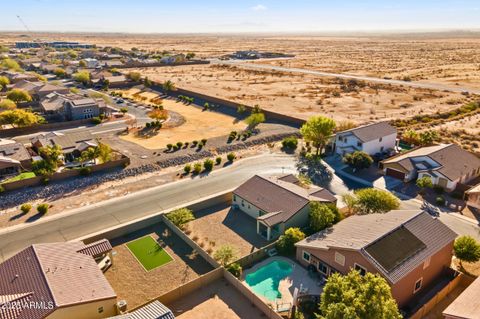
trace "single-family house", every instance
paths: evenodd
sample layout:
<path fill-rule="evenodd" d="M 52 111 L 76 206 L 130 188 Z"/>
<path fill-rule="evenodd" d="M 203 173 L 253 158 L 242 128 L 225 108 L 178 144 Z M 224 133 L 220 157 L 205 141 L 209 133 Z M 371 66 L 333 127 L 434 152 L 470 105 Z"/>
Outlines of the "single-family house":
<path fill-rule="evenodd" d="M 173 312 L 159 301 L 156 300 L 131 312 L 108 318 L 111 319 L 175 319 Z"/>
<path fill-rule="evenodd" d="M 40 81 L 33 82 L 25 80 L 22 80 L 9 87 L 12 89 L 21 89 L 27 91 L 32 97 L 36 102 L 44 98 L 49 94 L 56 92 L 60 94 L 66 94 L 70 93 L 69 88 L 63 86 L 55 85 L 49 83 L 45 83 Z"/>
<path fill-rule="evenodd" d="M 94 259 L 107 253 L 111 246 L 102 242 L 86 245 L 82 242 L 67 242 L 36 244 L 32 245 L 0 264 L 0 303 L 6 306 L 0 308 L 0 318 L 5 319 L 45 319 L 97 319 L 110 317 L 116 315 L 116 294 Z"/>
<path fill-rule="evenodd" d="M 40 148 L 49 146 L 53 146 L 58 145 L 62 150 L 63 155 L 66 161 L 73 161 L 80 156 L 82 152 L 89 148 L 99 146 L 95 138 L 91 133 L 87 131 L 82 131 L 84 132 L 70 133 L 66 134 L 54 132 L 45 134 L 40 134 L 31 139 L 31 143 L 34 150 L 38 152 Z"/>
<path fill-rule="evenodd" d="M 457 144 L 441 144 L 432 146 L 418 148 L 398 155 L 385 160 L 380 163 L 380 168 L 382 168 L 385 175 L 397 178 L 407 182 L 426 176 L 431 177 L 433 184 L 443 188 L 448 191 L 454 191 L 458 184 L 465 184 L 480 175 L 480 158 L 456 145 Z"/>
<path fill-rule="evenodd" d="M 473 207 L 479 209 L 480 209 L 480 184 L 478 184 L 465 192 L 465 193 L 467 197 L 467 206 Z"/>
<path fill-rule="evenodd" d="M 479 277 L 471 283 L 442 313 L 445 319 L 480 319 L 480 277 Z"/>
<path fill-rule="evenodd" d="M 23 80 L 32 81 L 34 82 L 38 80 L 37 76 L 33 74 L 29 73 L 22 73 L 10 71 L 2 71 L 1 73 L 0 71 L 0 75 L 4 76 L 8 78 L 11 84 L 13 84 Z"/>
<path fill-rule="evenodd" d="M 102 113 L 102 109 L 106 107 L 104 100 L 100 98 L 96 99 L 97 98 L 81 97 L 72 98 L 66 99 L 64 105 L 64 109 L 65 115 L 67 120 L 72 120 L 91 119 L 89 118 L 98 117 Z"/>
<path fill-rule="evenodd" d="M 347 130 L 340 132 L 335 135 L 334 148 L 335 153 L 344 156 L 347 154 L 357 151 L 363 151 L 370 155 L 374 155 L 378 153 L 383 153 L 395 150 L 397 143 L 397 129 L 386 122 L 379 122 Z"/>
<path fill-rule="evenodd" d="M 24 145 L 15 141 L 6 139 L 0 139 L 0 176 L 5 176 L 20 173 L 24 169 L 30 169 L 31 167 L 32 157 Z"/>
<path fill-rule="evenodd" d="M 86 68 L 93 69 L 97 68 L 100 64 L 100 63 L 97 59 L 93 58 L 86 58 L 82 60 L 86 63 Z"/>
<path fill-rule="evenodd" d="M 283 234 L 285 230 L 291 227 L 302 227 L 307 226 L 310 209 L 309 203 L 313 201 L 332 204 L 336 204 L 337 199 L 329 190 L 315 186 L 308 188 L 301 187 L 297 178 L 292 174 L 277 177 L 273 176 L 269 177 L 257 175 L 251 178 L 233 191 L 233 205 L 246 214 L 257 220 L 257 233 L 269 240 L 276 238 Z"/>
<path fill-rule="evenodd" d="M 420 293 L 427 290 L 429 286 L 445 276 L 445 271 L 451 264 L 453 244 L 457 234 L 451 230 L 439 220 L 422 211 L 392 211 L 384 214 L 356 215 L 347 218 L 329 228 L 310 236 L 296 244 L 296 258 L 303 265 L 327 278 L 334 273 L 346 274 L 352 270 L 357 270 L 362 276 L 368 272 L 378 274 L 385 278 L 391 287 L 393 296 L 401 308 L 408 308 L 408 304 Z"/>

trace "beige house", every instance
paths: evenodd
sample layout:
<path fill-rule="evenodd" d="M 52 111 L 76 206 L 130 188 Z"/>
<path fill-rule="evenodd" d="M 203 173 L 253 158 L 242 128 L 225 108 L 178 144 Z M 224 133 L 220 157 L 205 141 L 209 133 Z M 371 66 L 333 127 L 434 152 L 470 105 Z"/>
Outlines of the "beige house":
<path fill-rule="evenodd" d="M 466 192 L 467 198 L 467 205 L 475 208 L 480 209 L 480 184 L 478 184 Z"/>
<path fill-rule="evenodd" d="M 392 294 L 401 308 L 410 309 L 409 305 L 418 295 L 428 291 L 428 286 L 444 278 L 445 274 L 451 263 L 453 244 L 457 235 L 439 220 L 422 211 L 392 211 L 384 214 L 357 215 L 346 218 L 330 228 L 312 235 L 296 244 L 297 249 L 296 258 L 302 264 L 326 278 L 334 273 L 346 274 L 353 269 L 359 271 L 361 275 L 369 272 L 378 274 L 385 278 L 392 288 Z"/>
<path fill-rule="evenodd" d="M 31 167 L 32 156 L 30 154 L 23 144 L 16 142 L 12 140 L 4 139 L 0 139 L 0 177 L 5 176 L 16 174 L 20 173 L 23 169 L 30 169 Z"/>
<path fill-rule="evenodd" d="M 116 295 L 94 259 L 107 254 L 113 249 L 108 241 L 103 240 L 98 242 L 87 245 L 81 242 L 68 242 L 41 244 L 32 245 L 0 264 L 0 306 L 0 319 L 97 319 L 110 317 L 116 314 Z"/>
<path fill-rule="evenodd" d="M 336 204 L 337 199 L 331 192 L 326 189 L 315 186 L 307 188 L 299 186 L 300 182 L 294 175 L 290 174 L 278 177 L 268 177 L 256 175 L 237 188 L 233 193 L 233 205 L 257 221 L 257 234 L 258 234 L 269 240 L 279 237 L 287 229 L 291 227 L 305 227 L 308 223 L 308 218 L 310 210 L 309 203 L 313 201 L 332 204 Z"/>
<path fill-rule="evenodd" d="M 380 168 L 382 168 L 385 175 L 400 179 L 406 182 L 412 181 L 425 176 L 429 176 L 432 180 L 433 184 L 442 187 L 448 191 L 454 191 L 458 184 L 464 184 L 479 176 L 480 176 L 480 160 L 478 157 L 455 144 L 442 144 L 431 146 L 418 148 L 398 155 L 385 160 L 380 163 Z"/>

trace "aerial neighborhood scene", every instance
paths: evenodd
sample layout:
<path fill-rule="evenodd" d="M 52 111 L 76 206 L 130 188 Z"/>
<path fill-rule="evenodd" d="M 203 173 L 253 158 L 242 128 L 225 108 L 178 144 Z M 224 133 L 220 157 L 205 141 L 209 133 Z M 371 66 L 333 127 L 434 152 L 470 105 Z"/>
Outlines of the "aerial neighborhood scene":
<path fill-rule="evenodd" d="M 271 1 L 97 1 L 19 0 L 1 2 L 0 27 L 0 319 L 260 319 L 480 319 L 480 21 L 480 2 L 471 0 L 457 1 Z"/>

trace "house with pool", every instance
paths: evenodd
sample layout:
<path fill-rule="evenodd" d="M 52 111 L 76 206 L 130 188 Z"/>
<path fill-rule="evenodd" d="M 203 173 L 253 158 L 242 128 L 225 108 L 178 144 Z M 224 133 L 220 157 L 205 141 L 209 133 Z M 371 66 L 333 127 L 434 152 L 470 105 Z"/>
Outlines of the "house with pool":
<path fill-rule="evenodd" d="M 359 215 L 349 217 L 341 221 L 332 227 L 310 236 L 296 244 L 296 258 L 303 265 L 327 278 L 334 273 L 346 274 L 353 269 L 359 271 L 362 275 L 368 272 L 379 274 L 386 279 L 392 289 L 392 294 L 398 303 L 399 307 L 408 311 L 415 307 L 436 285 L 449 279 L 452 273 L 450 267 L 452 258 L 453 244 L 457 234 L 437 219 L 425 212 L 416 210 L 404 211 L 399 210 L 381 214 Z"/>
<path fill-rule="evenodd" d="M 316 186 L 302 187 L 300 181 L 292 174 L 278 176 L 267 176 L 255 175 L 233 191 L 233 207 L 238 209 L 242 212 L 256 219 L 257 233 L 268 240 L 272 240 L 282 235 L 285 230 L 291 227 L 302 227 L 308 225 L 308 218 L 310 210 L 309 202 L 319 202 L 332 204 L 336 204 L 337 199 L 329 190 Z"/>

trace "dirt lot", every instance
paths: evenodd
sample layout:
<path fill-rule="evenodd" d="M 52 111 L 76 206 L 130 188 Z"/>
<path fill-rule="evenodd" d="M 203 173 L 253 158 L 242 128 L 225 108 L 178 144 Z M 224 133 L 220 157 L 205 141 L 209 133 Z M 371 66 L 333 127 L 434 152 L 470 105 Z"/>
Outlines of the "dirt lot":
<path fill-rule="evenodd" d="M 138 306 L 153 298 L 157 297 L 164 293 L 198 277 L 213 269 L 210 265 L 198 255 L 184 242 L 163 224 L 158 224 L 151 227 L 136 232 L 123 237 L 112 240 L 114 254 L 112 267 L 104 274 L 117 294 L 119 299 L 127 300 L 129 308 Z M 149 234 L 156 239 L 161 238 L 163 242 L 168 246 L 164 248 L 168 252 L 173 259 L 173 261 L 147 272 L 127 248 L 125 244 L 126 243 Z"/>
<path fill-rule="evenodd" d="M 263 313 L 255 307 L 239 292 L 235 289 L 224 279 L 220 279 L 172 303 L 167 305 L 178 319 L 242 319 L 246 318 L 251 319 L 256 319 L 265 317 Z"/>
<path fill-rule="evenodd" d="M 197 238 L 197 243 L 202 243 L 206 251 L 212 254 L 221 246 L 228 244 L 234 247 L 238 258 L 249 254 L 268 244 L 268 241 L 264 240 L 260 235 L 256 234 L 256 221 L 239 210 L 233 210 L 229 204 L 224 204 L 200 211 L 195 212 L 196 219 L 186 225 L 190 238 Z"/>
<path fill-rule="evenodd" d="M 163 105 L 166 110 L 175 112 L 181 115 L 186 121 L 179 126 L 171 128 L 166 127 L 159 130 L 157 134 L 151 137 L 142 137 L 133 132 L 121 138 L 138 144 L 148 149 L 158 149 L 165 148 L 167 144 L 174 144 L 180 141 L 184 142 L 196 140 L 207 139 L 218 136 L 227 135 L 232 131 L 241 131 L 246 128 L 246 124 L 237 120 L 233 117 L 217 112 L 209 111 L 204 111 L 199 107 L 178 102 L 174 99 L 163 99 Z"/>

